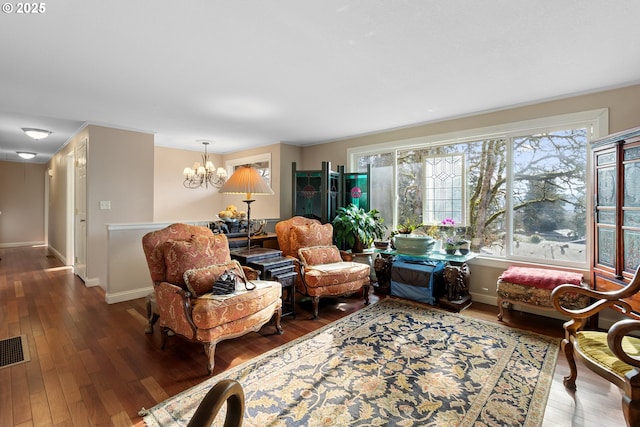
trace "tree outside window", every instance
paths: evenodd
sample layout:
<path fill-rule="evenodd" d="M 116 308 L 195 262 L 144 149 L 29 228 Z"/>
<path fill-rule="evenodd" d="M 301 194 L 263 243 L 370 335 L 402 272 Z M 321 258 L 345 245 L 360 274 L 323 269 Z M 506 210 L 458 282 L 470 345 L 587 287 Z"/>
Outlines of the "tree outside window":
<path fill-rule="evenodd" d="M 587 128 L 581 127 L 519 135 L 427 146 L 404 149 L 400 147 L 383 153 L 359 154 L 356 161 L 361 170 L 369 163 L 372 167 L 372 206 L 382 212 L 386 224 L 395 225 L 410 222 L 431 225 L 445 218 L 454 218 L 457 226 L 461 227 L 466 237 L 475 243 L 475 249 L 487 256 L 533 260 L 554 264 L 586 264 L 586 184 Z"/>

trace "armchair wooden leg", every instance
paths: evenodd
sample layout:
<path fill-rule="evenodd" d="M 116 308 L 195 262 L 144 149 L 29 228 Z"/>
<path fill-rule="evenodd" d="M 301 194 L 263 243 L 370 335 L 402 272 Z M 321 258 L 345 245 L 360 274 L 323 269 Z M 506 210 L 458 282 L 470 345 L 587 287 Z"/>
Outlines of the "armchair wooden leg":
<path fill-rule="evenodd" d="M 279 335 L 283 334 L 283 329 L 281 325 L 282 310 L 280 307 L 274 314 L 274 321 L 276 330 Z"/>
<path fill-rule="evenodd" d="M 215 364 L 214 355 L 215 351 L 216 343 L 204 343 L 204 347 L 206 355 L 208 359 L 208 364 L 207 368 L 210 375 L 213 373 L 214 365 Z"/>
<path fill-rule="evenodd" d="M 640 425 L 640 401 L 634 401 L 625 394 L 622 399 L 622 407 L 624 415 L 626 421 L 628 426 L 636 426 Z"/>
<path fill-rule="evenodd" d="M 314 316 L 312 320 L 316 320 L 320 317 L 318 315 L 319 309 L 319 303 L 320 297 L 318 296 L 313 296 L 312 298 L 313 312 Z"/>
<path fill-rule="evenodd" d="M 369 295 L 371 292 L 371 282 L 370 282 L 365 285 L 364 285 L 362 290 L 364 293 L 364 305 L 369 305 Z"/>
<path fill-rule="evenodd" d="M 499 312 L 497 316 L 498 321 L 502 321 L 504 313 L 504 307 L 503 302 L 501 297 L 498 297 L 497 302 L 497 304 L 499 308 Z"/>
<path fill-rule="evenodd" d="M 160 349 L 164 349 L 166 342 L 166 338 L 172 336 L 176 335 L 173 331 L 166 327 L 162 327 L 161 330 L 161 338 Z"/>
<path fill-rule="evenodd" d="M 572 390 L 576 390 L 577 368 L 573 351 L 573 345 L 568 339 L 563 339 L 561 345 L 568 363 L 570 370 L 570 374 L 564 377 L 563 382 L 564 386 L 568 389 Z"/>
<path fill-rule="evenodd" d="M 154 325 L 159 318 L 157 306 L 155 299 L 155 294 L 151 294 L 146 297 L 146 307 L 148 323 L 145 329 L 145 333 L 152 334 Z"/>
<path fill-rule="evenodd" d="M 166 338 L 168 335 L 169 330 L 168 329 L 163 327 L 161 330 L 161 339 L 160 348 L 163 349 L 165 348 L 166 340 Z"/>

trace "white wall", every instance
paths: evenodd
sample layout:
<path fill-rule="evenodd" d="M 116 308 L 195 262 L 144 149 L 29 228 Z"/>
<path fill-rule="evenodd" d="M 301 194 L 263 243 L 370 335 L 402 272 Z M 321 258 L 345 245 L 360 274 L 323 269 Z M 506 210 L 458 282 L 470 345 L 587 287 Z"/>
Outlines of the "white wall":
<path fill-rule="evenodd" d="M 41 164 L 0 161 L 0 247 L 19 246 L 44 243 L 44 223 L 46 166 Z"/>

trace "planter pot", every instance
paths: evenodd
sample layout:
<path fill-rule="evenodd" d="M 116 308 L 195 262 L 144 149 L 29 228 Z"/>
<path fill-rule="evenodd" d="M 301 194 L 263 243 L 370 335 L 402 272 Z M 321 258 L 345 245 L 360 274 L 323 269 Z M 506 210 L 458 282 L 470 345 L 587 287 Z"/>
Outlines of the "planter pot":
<path fill-rule="evenodd" d="M 356 240 L 352 250 L 355 253 L 363 253 L 365 249 L 368 249 L 368 247 L 359 240 L 361 239 L 357 238 L 356 239 Z"/>
<path fill-rule="evenodd" d="M 455 253 L 457 249 L 458 248 L 452 247 L 454 248 L 445 248 L 445 250 L 446 254 L 451 255 L 455 254 Z"/>
<path fill-rule="evenodd" d="M 466 255 L 470 250 L 471 242 L 467 240 L 464 240 L 460 242 L 458 248 L 459 252 L 463 255 Z"/>
<path fill-rule="evenodd" d="M 376 249 L 383 250 L 384 250 L 388 249 L 389 245 L 389 241 L 374 241 L 374 245 Z"/>
<path fill-rule="evenodd" d="M 417 235 L 413 235 L 396 235 L 394 238 L 394 242 L 397 252 L 401 254 L 416 255 L 423 255 L 431 251 L 435 244 L 435 240 L 429 236 Z"/>

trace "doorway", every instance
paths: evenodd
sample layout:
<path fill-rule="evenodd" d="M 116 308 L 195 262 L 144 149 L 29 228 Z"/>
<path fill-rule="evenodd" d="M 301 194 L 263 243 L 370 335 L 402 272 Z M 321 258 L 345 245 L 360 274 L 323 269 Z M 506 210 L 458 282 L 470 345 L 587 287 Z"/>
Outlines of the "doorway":
<path fill-rule="evenodd" d="M 86 169 L 87 145 L 88 141 L 86 138 L 78 144 L 75 153 L 75 179 L 74 216 L 75 220 L 74 225 L 74 256 L 75 254 L 74 271 L 77 276 L 86 283 L 86 251 L 87 241 L 86 188 Z"/>

